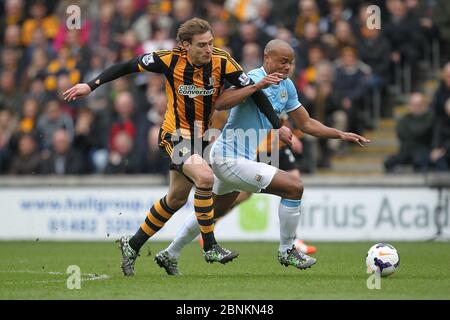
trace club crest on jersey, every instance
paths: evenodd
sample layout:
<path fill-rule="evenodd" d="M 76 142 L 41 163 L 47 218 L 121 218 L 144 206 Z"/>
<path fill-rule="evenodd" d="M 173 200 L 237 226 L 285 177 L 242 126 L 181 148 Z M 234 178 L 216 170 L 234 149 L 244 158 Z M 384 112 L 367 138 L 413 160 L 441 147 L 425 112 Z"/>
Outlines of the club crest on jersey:
<path fill-rule="evenodd" d="M 216 82 L 216 78 L 213 76 L 212 75 L 209 79 L 209 81 L 208 86 L 213 87 Z"/>
<path fill-rule="evenodd" d="M 152 63 L 154 63 L 154 60 L 153 53 L 151 53 L 144 55 L 144 57 L 142 59 L 143 64 L 147 66 Z"/>
<path fill-rule="evenodd" d="M 208 89 L 200 87 L 196 87 L 195 85 L 180 85 L 178 88 L 178 93 L 181 95 L 187 96 L 190 98 L 194 98 L 198 96 L 208 96 L 214 94 L 216 88 Z"/>

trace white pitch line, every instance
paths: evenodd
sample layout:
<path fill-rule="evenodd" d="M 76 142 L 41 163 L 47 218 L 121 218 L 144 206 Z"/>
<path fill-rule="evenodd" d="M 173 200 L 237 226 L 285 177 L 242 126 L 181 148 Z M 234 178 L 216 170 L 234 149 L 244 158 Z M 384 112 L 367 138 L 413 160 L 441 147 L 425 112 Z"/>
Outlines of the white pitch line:
<path fill-rule="evenodd" d="M 71 275 L 68 273 L 53 271 L 46 272 L 44 271 L 22 270 L 0 270 L 0 272 L 5 273 L 22 273 L 37 274 L 60 275 Z M 105 280 L 111 278 L 111 276 L 104 274 L 81 273 L 81 281 L 86 281 Z M 21 281 L 24 283 L 43 283 L 62 282 L 66 282 L 66 279 L 63 279 L 59 280 L 43 280 Z M 12 281 L 12 283 L 17 283 L 17 281 Z M 84 277 L 82 276 L 86 277 L 88 278 L 82 278 Z"/>

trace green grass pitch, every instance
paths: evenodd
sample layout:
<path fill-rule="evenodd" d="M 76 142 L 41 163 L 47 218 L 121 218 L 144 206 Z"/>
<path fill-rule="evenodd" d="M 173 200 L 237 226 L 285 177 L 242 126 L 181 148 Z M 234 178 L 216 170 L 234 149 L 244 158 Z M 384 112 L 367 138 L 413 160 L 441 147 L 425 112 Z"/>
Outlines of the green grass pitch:
<path fill-rule="evenodd" d="M 398 250 L 401 258 L 400 269 L 392 276 L 381 279 L 381 289 L 368 290 L 366 283 L 368 276 L 365 271 L 365 255 L 372 243 L 367 242 L 347 243 L 314 243 L 319 249 L 315 256 L 319 262 L 309 270 L 302 270 L 281 266 L 276 259 L 278 243 L 262 242 L 235 242 L 223 243 L 225 247 L 239 250 L 240 256 L 234 261 L 226 265 L 204 263 L 198 243 L 188 245 L 180 261 L 182 277 L 170 277 L 153 261 L 154 255 L 168 243 L 152 242 L 144 246 L 136 265 L 136 277 L 124 278 L 120 271 L 120 253 L 115 243 L 97 242 L 0 242 L 0 299 L 180 299 L 244 299 L 267 300 L 290 299 L 450 299 L 450 243 L 440 242 L 391 242 Z M 67 289 L 67 279 L 70 275 L 66 272 L 68 265 L 78 265 L 81 271 L 81 288 L 72 290 Z"/>

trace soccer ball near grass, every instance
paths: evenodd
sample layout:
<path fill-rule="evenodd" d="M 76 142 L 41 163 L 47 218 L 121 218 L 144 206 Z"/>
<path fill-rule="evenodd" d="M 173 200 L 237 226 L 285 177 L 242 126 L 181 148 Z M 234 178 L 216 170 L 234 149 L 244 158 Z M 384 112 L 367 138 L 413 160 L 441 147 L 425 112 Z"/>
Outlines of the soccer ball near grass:
<path fill-rule="evenodd" d="M 400 262 L 400 258 L 396 249 L 392 245 L 384 243 L 377 243 L 370 248 L 367 254 L 366 261 L 367 269 L 368 274 L 376 271 L 380 272 L 381 276 L 388 276 L 394 273 L 399 267 Z"/>

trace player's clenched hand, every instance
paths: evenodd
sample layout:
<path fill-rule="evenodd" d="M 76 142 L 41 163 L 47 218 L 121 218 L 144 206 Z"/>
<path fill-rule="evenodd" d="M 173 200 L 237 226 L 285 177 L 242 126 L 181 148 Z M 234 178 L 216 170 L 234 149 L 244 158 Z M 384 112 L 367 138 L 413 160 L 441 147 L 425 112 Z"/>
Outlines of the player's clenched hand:
<path fill-rule="evenodd" d="M 86 84 L 85 83 L 81 83 L 74 86 L 63 93 L 64 100 L 65 100 L 69 102 L 78 98 L 86 96 L 91 92 L 91 88 Z"/>
<path fill-rule="evenodd" d="M 279 130 L 279 136 L 280 140 L 286 143 L 287 145 L 292 146 L 292 134 L 291 130 L 287 127 L 286 126 L 282 126 Z"/>
<path fill-rule="evenodd" d="M 362 147 L 366 146 L 364 145 L 371 142 L 370 141 L 370 140 L 362 136 L 358 135 L 354 133 L 346 132 L 342 132 L 341 135 L 341 139 L 347 141 L 353 142 L 358 144 Z"/>
<path fill-rule="evenodd" d="M 292 151 L 297 154 L 302 154 L 303 152 L 303 144 L 299 138 L 297 136 L 293 135 L 292 138 Z"/>
<path fill-rule="evenodd" d="M 270 85 L 277 84 L 282 80 L 282 74 L 276 72 L 268 75 L 267 75 L 257 83 L 254 85 L 259 89 L 257 90 L 264 89 L 270 86 Z"/>

